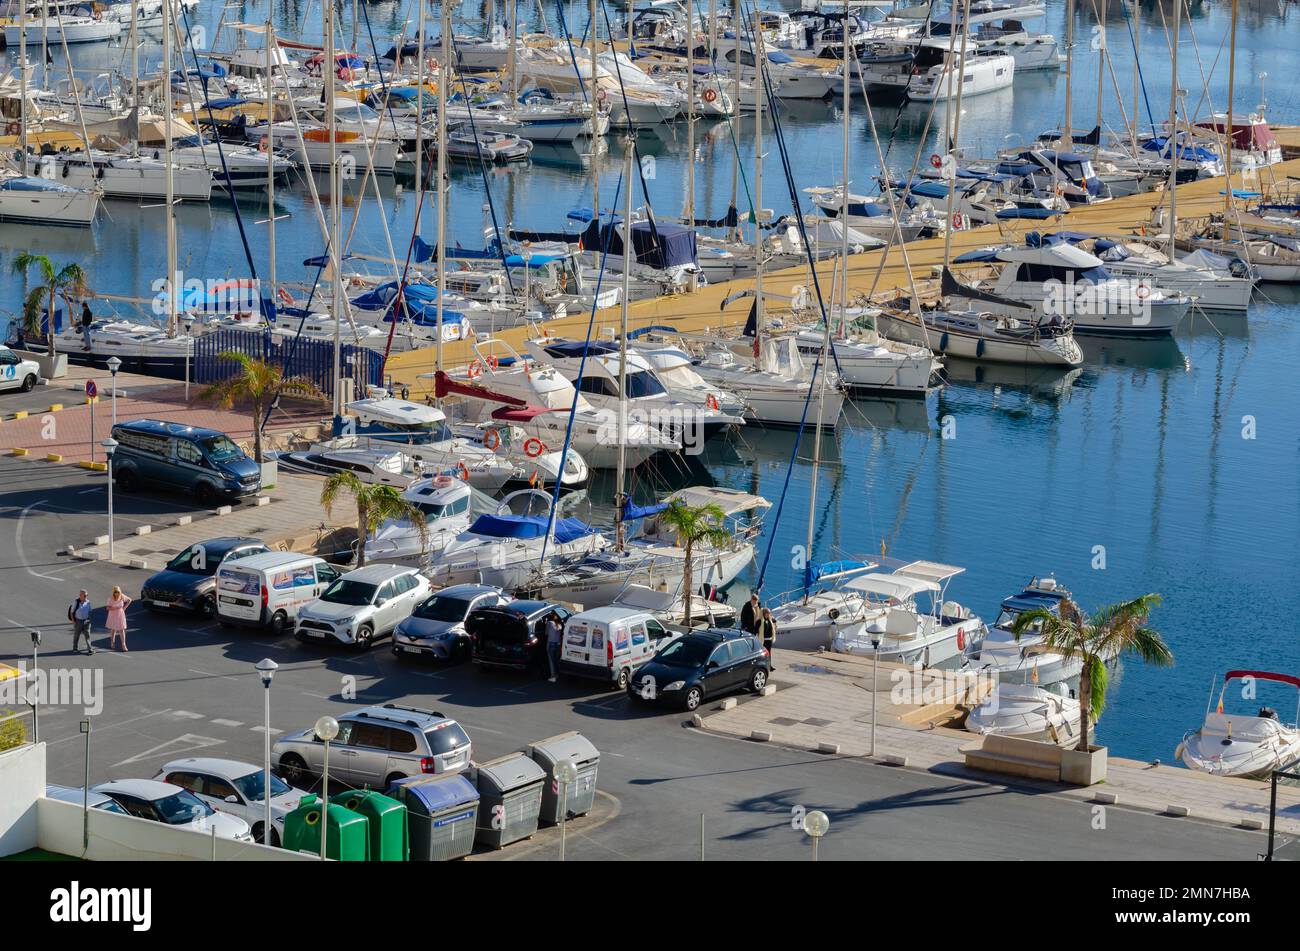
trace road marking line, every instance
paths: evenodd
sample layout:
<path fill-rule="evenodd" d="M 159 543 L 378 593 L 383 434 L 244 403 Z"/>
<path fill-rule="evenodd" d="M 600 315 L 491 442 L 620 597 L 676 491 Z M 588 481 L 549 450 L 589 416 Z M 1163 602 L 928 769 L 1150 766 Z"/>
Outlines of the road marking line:
<path fill-rule="evenodd" d="M 158 756 L 170 748 L 181 744 L 180 749 L 170 750 L 170 756 L 180 752 L 187 752 L 221 744 L 224 740 L 191 734 L 183 734 L 182 736 L 164 742 L 133 756 L 113 764 L 113 768 L 120 766 L 138 762 Z"/>
<path fill-rule="evenodd" d="M 180 718 L 191 719 L 202 719 L 203 715 L 202 714 L 181 710 L 172 711 L 172 715 Z"/>
<path fill-rule="evenodd" d="M 237 721 L 221 718 L 213 718 L 211 721 L 213 724 L 236 728 L 244 725 L 243 721 Z"/>
<path fill-rule="evenodd" d="M 250 728 L 253 732 L 264 733 L 268 732 L 266 727 L 262 725 L 258 725 Z M 270 735 L 280 735 L 283 731 L 272 727 L 269 731 Z"/>

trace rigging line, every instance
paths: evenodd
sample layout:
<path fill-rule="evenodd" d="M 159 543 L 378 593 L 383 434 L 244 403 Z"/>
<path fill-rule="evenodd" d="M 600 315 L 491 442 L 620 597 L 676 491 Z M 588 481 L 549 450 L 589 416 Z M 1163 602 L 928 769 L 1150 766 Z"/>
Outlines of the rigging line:
<path fill-rule="evenodd" d="M 1137 46 L 1128 1 L 1120 4 L 1124 17 L 1126 28 L 1135 57 L 1134 64 L 1137 74 L 1150 125 L 1154 129 L 1156 125 L 1154 119 Z M 1137 121 L 1136 114 L 1134 118 L 1135 128 Z M 1132 3 L 1138 0 L 1131 0 Z"/>
<path fill-rule="evenodd" d="M 578 403 L 581 398 L 578 388 L 574 385 L 574 394 L 571 404 L 564 442 L 558 467 L 548 519 L 547 529 L 538 562 L 539 572 L 545 561 L 546 553 L 554 528 L 565 466 L 567 460 Z M 578 372 L 578 379 L 582 379 L 596 316 L 601 285 L 605 273 L 610 243 L 614 229 L 614 216 L 617 212 L 620 193 L 625 184 L 624 173 L 620 171 L 612 208 L 610 227 L 606 234 L 591 307 L 585 342 Z M 594 219 L 598 223 L 601 218 L 597 208 Z"/>

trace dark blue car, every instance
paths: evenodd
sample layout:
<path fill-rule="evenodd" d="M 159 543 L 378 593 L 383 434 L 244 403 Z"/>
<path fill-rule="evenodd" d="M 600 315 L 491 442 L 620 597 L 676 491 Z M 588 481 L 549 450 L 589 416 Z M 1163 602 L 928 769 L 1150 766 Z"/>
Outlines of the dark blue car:
<path fill-rule="evenodd" d="M 767 685 L 772 665 L 768 653 L 756 637 L 733 630 L 710 629 L 686 634 L 671 643 L 638 669 L 629 682 L 627 692 L 632 699 L 676 704 L 692 712 L 708 699 L 743 690 L 758 693 Z"/>

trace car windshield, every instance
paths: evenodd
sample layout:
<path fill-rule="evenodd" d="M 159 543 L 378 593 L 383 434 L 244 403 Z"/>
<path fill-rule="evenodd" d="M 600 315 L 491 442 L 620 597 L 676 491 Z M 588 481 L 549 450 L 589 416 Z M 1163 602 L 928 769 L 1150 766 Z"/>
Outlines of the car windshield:
<path fill-rule="evenodd" d="M 376 585 L 343 578 L 339 578 L 331 584 L 321 597 L 322 601 L 341 604 L 359 606 L 371 603 L 376 591 Z"/>
<path fill-rule="evenodd" d="M 242 456 L 242 451 L 238 445 L 225 435 L 219 435 L 200 440 L 200 444 L 204 449 L 212 462 L 218 463 Z"/>
<path fill-rule="evenodd" d="M 656 659 L 676 666 L 693 667 L 703 666 L 708 659 L 713 648 L 717 646 L 717 641 L 686 637 L 675 641 L 658 654 Z"/>
<path fill-rule="evenodd" d="M 459 724 L 453 722 L 426 732 L 426 737 L 430 748 L 434 755 L 438 755 L 454 751 L 468 745 L 470 741 L 466 733 Z"/>
<path fill-rule="evenodd" d="M 167 824 L 186 824 L 196 819 L 214 814 L 214 810 L 188 790 L 181 790 L 174 794 L 152 802 L 152 805 Z"/>
<path fill-rule="evenodd" d="M 233 784 L 245 800 L 250 802 L 263 800 L 264 772 L 260 770 L 248 774 L 240 778 L 233 780 Z M 282 795 L 291 791 L 291 787 L 272 773 L 271 778 L 271 794 L 272 798 Z"/>
<path fill-rule="evenodd" d="M 213 575 L 221 560 L 221 555 L 207 550 L 198 544 L 183 551 L 166 564 L 167 570 L 198 576 L 209 577 Z"/>
<path fill-rule="evenodd" d="M 450 622 L 463 621 L 470 608 L 470 602 L 458 598 L 440 595 L 425 600 L 412 614 L 416 617 L 428 620 Z"/>

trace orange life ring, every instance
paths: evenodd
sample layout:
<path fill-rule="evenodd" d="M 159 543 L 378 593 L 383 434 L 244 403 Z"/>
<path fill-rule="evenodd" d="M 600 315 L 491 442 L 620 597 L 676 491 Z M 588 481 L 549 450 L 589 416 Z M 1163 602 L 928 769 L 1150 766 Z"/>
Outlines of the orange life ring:
<path fill-rule="evenodd" d="M 957 635 L 957 645 L 959 649 L 964 651 L 965 647 L 965 630 L 961 628 L 958 628 Z"/>
<path fill-rule="evenodd" d="M 336 71 L 339 79 L 348 82 L 352 81 L 356 75 L 354 70 L 346 66 L 340 68 Z"/>
<path fill-rule="evenodd" d="M 21 132 L 21 126 L 19 122 L 15 121 L 12 121 L 6 124 L 5 131 L 6 135 L 19 135 Z"/>
<path fill-rule="evenodd" d="M 488 449 L 494 451 L 497 449 L 501 441 L 499 432 L 495 429 L 489 429 L 485 431 L 482 439 L 483 445 Z"/>
<path fill-rule="evenodd" d="M 488 367 L 495 370 L 499 367 L 499 359 L 494 355 L 490 355 L 486 357 L 486 363 Z"/>
<path fill-rule="evenodd" d="M 523 448 L 526 455 L 531 458 L 536 458 L 545 452 L 545 446 L 540 440 L 535 437 L 530 437 L 524 443 Z"/>
<path fill-rule="evenodd" d="M 292 305 L 294 302 L 293 298 L 285 288 L 282 287 L 277 289 L 277 295 L 281 302 L 288 305 Z"/>
<path fill-rule="evenodd" d="M 457 466 L 458 471 L 462 480 L 468 483 L 470 479 L 469 471 L 464 462 L 460 462 Z"/>
<path fill-rule="evenodd" d="M 477 359 L 471 363 L 468 369 L 468 375 L 470 379 L 476 379 L 482 374 L 483 368 L 482 362 Z"/>
<path fill-rule="evenodd" d="M 952 217 L 952 221 L 951 225 L 954 230 L 960 230 L 964 227 L 963 222 L 963 216 L 959 213 L 954 213 Z"/>
<path fill-rule="evenodd" d="M 941 168 L 943 163 L 942 157 L 936 153 L 930 156 L 930 164 L 935 168 Z"/>
<path fill-rule="evenodd" d="M 701 96 L 706 103 L 712 103 L 716 101 L 718 97 L 717 91 L 712 88 L 706 88 Z"/>
<path fill-rule="evenodd" d="M 719 411 L 719 403 L 715 394 L 709 393 L 706 399 L 706 407 L 713 411 Z"/>

